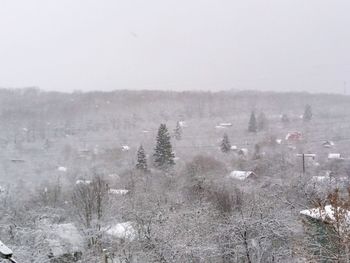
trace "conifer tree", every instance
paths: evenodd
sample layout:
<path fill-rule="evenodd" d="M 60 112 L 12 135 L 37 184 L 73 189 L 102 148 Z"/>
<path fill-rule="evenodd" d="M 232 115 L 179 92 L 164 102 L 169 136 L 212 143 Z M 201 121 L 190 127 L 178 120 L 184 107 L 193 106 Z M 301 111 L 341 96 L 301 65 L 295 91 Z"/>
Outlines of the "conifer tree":
<path fill-rule="evenodd" d="M 176 140 L 181 140 L 182 136 L 182 128 L 179 121 L 178 123 L 177 121 L 176 128 L 174 130 L 174 136 Z"/>
<path fill-rule="evenodd" d="M 155 153 L 153 154 L 155 167 L 162 169 L 166 169 L 174 165 L 175 165 L 174 159 L 174 155 L 172 149 L 172 147 L 168 130 L 165 124 L 161 124 L 158 130 L 156 141 Z"/>
<path fill-rule="evenodd" d="M 227 134 L 226 133 L 223 135 L 223 139 L 222 139 L 220 147 L 222 152 L 225 153 L 226 153 L 230 152 L 231 148 L 231 145 Z"/>
<path fill-rule="evenodd" d="M 137 161 L 136 168 L 139 170 L 143 171 L 147 171 L 148 169 L 147 160 L 146 155 L 144 149 L 142 145 L 140 145 L 137 152 Z"/>
<path fill-rule="evenodd" d="M 304 121 L 307 122 L 311 121 L 313 113 L 312 115 L 312 109 L 310 105 L 306 105 L 305 108 L 303 118 Z"/>
<path fill-rule="evenodd" d="M 249 132 L 256 133 L 257 131 L 257 123 L 255 115 L 255 113 L 256 112 L 252 111 L 249 122 L 248 129 Z"/>

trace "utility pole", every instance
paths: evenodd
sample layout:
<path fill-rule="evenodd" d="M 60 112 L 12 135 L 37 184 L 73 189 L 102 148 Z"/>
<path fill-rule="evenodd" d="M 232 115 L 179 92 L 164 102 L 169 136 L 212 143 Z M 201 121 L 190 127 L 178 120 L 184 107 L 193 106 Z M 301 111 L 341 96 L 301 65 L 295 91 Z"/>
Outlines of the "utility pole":
<path fill-rule="evenodd" d="M 316 155 L 317 154 L 309 154 L 301 153 L 303 154 L 298 154 L 295 156 L 303 158 L 302 159 L 302 171 L 304 176 L 306 172 L 306 167 L 305 160 L 306 156 L 307 158 L 311 158 L 315 159 Z"/>

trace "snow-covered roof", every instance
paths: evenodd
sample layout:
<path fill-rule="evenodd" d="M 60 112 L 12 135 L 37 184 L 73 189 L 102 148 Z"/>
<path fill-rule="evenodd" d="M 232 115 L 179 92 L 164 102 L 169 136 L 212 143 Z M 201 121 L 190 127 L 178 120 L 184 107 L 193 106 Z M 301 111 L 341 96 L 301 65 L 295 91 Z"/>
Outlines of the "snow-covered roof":
<path fill-rule="evenodd" d="M 315 183 L 331 183 L 335 182 L 335 178 L 333 177 L 331 177 L 326 175 L 324 176 L 312 176 L 311 181 Z"/>
<path fill-rule="evenodd" d="M 127 222 L 119 223 L 107 228 L 106 233 L 114 237 L 121 239 L 126 239 L 133 240 L 136 236 L 136 231 L 130 221 Z"/>
<path fill-rule="evenodd" d="M 228 127 L 232 126 L 232 123 L 220 123 L 219 126 Z"/>
<path fill-rule="evenodd" d="M 184 121 L 179 121 L 179 123 L 180 127 L 184 127 L 182 128 L 187 127 L 187 123 Z"/>
<path fill-rule="evenodd" d="M 244 148 L 243 148 L 239 150 L 239 154 L 241 154 L 245 156 L 248 155 L 248 149 Z"/>
<path fill-rule="evenodd" d="M 91 181 L 89 180 L 82 180 L 80 179 L 76 181 L 76 185 L 82 184 L 86 185 L 91 184 Z"/>
<path fill-rule="evenodd" d="M 285 140 L 300 140 L 302 136 L 303 135 L 299 132 L 295 131 L 296 132 L 290 132 L 286 135 Z"/>
<path fill-rule="evenodd" d="M 67 170 L 67 168 L 62 166 L 60 166 L 60 168 L 59 166 L 57 170 L 62 172 L 66 172 Z"/>
<path fill-rule="evenodd" d="M 342 158 L 340 153 L 329 153 L 328 155 L 328 159 L 341 159 Z"/>
<path fill-rule="evenodd" d="M 118 195 L 126 195 L 129 191 L 130 190 L 124 189 L 109 189 L 109 193 L 111 194 Z"/>
<path fill-rule="evenodd" d="M 10 249 L 4 244 L 0 241 L 0 258 L 9 258 L 11 257 L 13 253 L 11 249 Z"/>
<path fill-rule="evenodd" d="M 219 125 L 215 126 L 216 129 L 225 129 L 226 127 Z"/>
<path fill-rule="evenodd" d="M 256 175 L 254 172 L 250 171 L 232 171 L 229 176 L 231 178 L 237 179 L 240 180 L 244 180 L 253 175 L 253 176 L 257 176 Z"/>
<path fill-rule="evenodd" d="M 322 144 L 323 146 L 327 148 L 331 147 L 335 145 L 333 141 L 324 141 Z"/>
<path fill-rule="evenodd" d="M 122 151 L 129 151 L 130 149 L 131 148 L 127 145 L 124 145 L 120 148 L 122 148 Z"/>
<path fill-rule="evenodd" d="M 334 222 L 335 220 L 335 214 L 336 208 L 335 208 L 331 205 L 327 205 L 323 208 L 316 208 L 304 210 L 300 211 L 300 214 L 318 220 L 324 221 L 330 223 Z M 337 208 L 339 212 L 341 212 L 345 214 L 345 220 L 348 222 L 350 222 L 350 211 L 346 210 L 339 210 L 342 208 Z"/>

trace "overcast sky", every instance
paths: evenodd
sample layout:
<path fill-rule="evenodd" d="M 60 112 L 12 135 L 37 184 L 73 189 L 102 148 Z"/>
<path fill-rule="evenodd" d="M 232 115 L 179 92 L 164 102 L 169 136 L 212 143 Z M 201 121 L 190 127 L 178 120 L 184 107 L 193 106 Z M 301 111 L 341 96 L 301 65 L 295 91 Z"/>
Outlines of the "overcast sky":
<path fill-rule="evenodd" d="M 75 91 L 127 89 L 202 90 L 249 89 L 290 91 L 298 90 L 341 93 L 344 89 L 344 81 L 348 82 L 348 89 L 350 95 L 350 0 L 345 0 L 0 0 L 0 87 L 36 86 L 45 90 Z"/>

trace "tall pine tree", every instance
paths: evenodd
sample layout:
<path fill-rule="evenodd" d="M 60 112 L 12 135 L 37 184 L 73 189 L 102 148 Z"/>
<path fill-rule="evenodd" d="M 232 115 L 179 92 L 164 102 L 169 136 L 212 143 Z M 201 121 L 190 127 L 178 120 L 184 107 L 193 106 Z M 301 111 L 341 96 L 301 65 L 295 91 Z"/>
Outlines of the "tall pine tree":
<path fill-rule="evenodd" d="M 256 112 L 252 111 L 249 122 L 248 127 L 248 131 L 252 133 L 256 133 L 257 131 L 257 123 L 255 115 L 255 113 Z"/>
<path fill-rule="evenodd" d="M 222 152 L 225 153 L 226 153 L 230 152 L 231 148 L 231 145 L 227 134 L 226 133 L 223 135 L 223 139 L 222 139 L 220 147 Z"/>
<path fill-rule="evenodd" d="M 306 105 L 305 108 L 303 118 L 304 121 L 307 122 L 311 121 L 313 115 L 312 113 L 312 109 L 310 105 Z"/>
<path fill-rule="evenodd" d="M 136 168 L 139 170 L 146 172 L 148 169 L 147 160 L 146 155 L 144 149 L 142 145 L 140 145 L 137 152 L 137 159 Z"/>
<path fill-rule="evenodd" d="M 172 150 L 172 147 L 168 130 L 165 124 L 161 124 L 158 130 L 156 141 L 155 153 L 153 154 L 155 167 L 159 168 L 160 169 L 165 169 L 169 168 L 174 165 L 175 165 L 174 158 L 175 157 Z"/>

